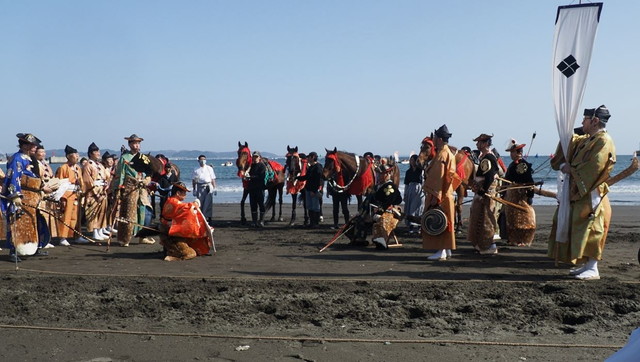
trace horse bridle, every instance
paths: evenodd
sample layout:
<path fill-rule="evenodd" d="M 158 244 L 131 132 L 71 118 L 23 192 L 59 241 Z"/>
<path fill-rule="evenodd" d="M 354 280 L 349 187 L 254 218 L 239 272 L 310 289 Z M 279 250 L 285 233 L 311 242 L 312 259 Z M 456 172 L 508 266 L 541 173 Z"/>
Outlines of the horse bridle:
<path fill-rule="evenodd" d="M 293 162 L 293 158 L 296 157 L 297 159 L 298 167 L 298 171 L 293 177 L 293 185 L 297 185 L 298 181 L 297 177 L 301 175 L 302 171 L 302 160 L 297 152 L 293 152 L 295 153 L 288 153 L 285 157 L 290 157 L 290 161 L 287 164 L 289 171 L 289 175 L 288 179 L 291 177 L 292 173 L 291 166 L 291 162 Z"/>
<path fill-rule="evenodd" d="M 330 178 L 328 181 L 332 187 L 340 192 L 342 192 L 349 188 L 349 187 L 353 182 L 357 176 L 359 172 L 360 164 L 360 159 L 358 155 L 354 155 L 356 166 L 353 177 L 351 179 L 346 185 L 342 186 L 336 183 L 334 178 Z M 335 165 L 337 163 L 342 168 L 337 152 L 327 156 L 327 158 L 331 158 L 334 162 Z M 342 173 L 342 170 L 336 172 Z M 336 168 L 334 165 L 334 169 Z"/>
<path fill-rule="evenodd" d="M 240 154 L 244 154 L 248 155 L 246 157 L 245 168 L 240 171 L 245 172 L 249 169 L 250 169 L 252 163 L 252 159 L 250 149 L 247 147 L 242 147 L 238 152 L 239 156 Z"/>

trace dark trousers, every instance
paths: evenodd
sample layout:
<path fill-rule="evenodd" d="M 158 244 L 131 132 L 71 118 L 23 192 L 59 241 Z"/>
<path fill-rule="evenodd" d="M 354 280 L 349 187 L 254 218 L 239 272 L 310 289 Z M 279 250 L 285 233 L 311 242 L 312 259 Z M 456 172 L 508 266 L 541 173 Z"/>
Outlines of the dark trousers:
<path fill-rule="evenodd" d="M 339 225 L 339 209 L 341 208 L 343 214 L 345 218 L 345 223 L 349 221 L 350 215 L 348 207 L 348 203 L 349 195 L 345 192 L 340 193 L 335 193 L 332 195 L 333 207 L 333 215 L 334 225 Z"/>
<path fill-rule="evenodd" d="M 251 212 L 253 213 L 257 213 L 258 209 L 262 213 L 266 212 L 265 211 L 264 198 L 264 190 L 262 189 L 255 189 L 249 191 L 249 195 Z"/>

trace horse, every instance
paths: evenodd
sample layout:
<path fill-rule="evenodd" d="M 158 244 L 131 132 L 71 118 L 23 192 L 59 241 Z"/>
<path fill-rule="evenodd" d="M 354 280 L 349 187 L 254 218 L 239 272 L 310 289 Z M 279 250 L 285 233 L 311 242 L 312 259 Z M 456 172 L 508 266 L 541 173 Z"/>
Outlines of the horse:
<path fill-rule="evenodd" d="M 161 160 L 157 158 L 150 155 L 150 153 L 144 154 L 139 152 L 135 155 L 132 158 L 129 162 L 129 165 L 138 172 L 142 172 L 151 177 L 155 174 L 160 174 L 164 172 L 164 165 Z"/>
<path fill-rule="evenodd" d="M 287 150 L 285 168 L 287 173 L 286 180 L 286 192 L 292 196 L 292 212 L 289 226 L 293 226 L 295 224 L 296 214 L 296 208 L 298 196 L 302 191 L 306 183 L 306 181 L 297 180 L 297 177 L 306 175 L 307 167 L 307 160 L 302 158 L 298 152 L 298 146 L 292 148 L 287 145 Z M 307 225 L 309 219 L 306 207 L 305 197 L 302 194 L 301 197 L 304 214 L 305 225 Z"/>
<path fill-rule="evenodd" d="M 262 158 L 262 161 L 268 169 L 274 173 L 273 177 L 267 182 L 266 186 L 268 193 L 267 201 L 265 205 L 265 213 L 271 208 L 273 208 L 271 221 L 276 221 L 276 213 L 275 206 L 276 196 L 278 196 L 279 210 L 278 221 L 283 221 L 282 215 L 283 191 L 285 178 L 284 171 L 284 166 L 275 161 Z M 238 171 L 238 175 L 243 181 L 243 195 L 241 201 L 241 223 L 246 225 L 246 219 L 244 209 L 245 202 L 249 192 L 247 188 L 248 183 L 244 179 L 245 175 L 251 167 L 252 159 L 252 155 L 246 140 L 243 146 L 238 140 L 238 147 L 236 164 Z"/>
<path fill-rule="evenodd" d="M 454 155 L 456 163 L 456 172 L 461 179 L 462 180 L 460 184 L 454 191 L 456 195 L 455 213 L 456 217 L 455 224 L 455 228 L 456 234 L 461 234 L 463 222 L 462 215 L 462 206 L 464 198 L 467 194 L 467 190 L 471 188 L 475 172 L 475 165 L 469 155 L 464 150 L 458 150 L 456 147 L 448 146 Z M 420 165 L 425 169 L 427 164 L 435 154 L 432 151 L 433 143 L 426 141 L 432 139 L 432 137 L 426 137 L 422 142 L 419 156 L 418 157 L 418 164 Z"/>
<path fill-rule="evenodd" d="M 167 164 L 169 164 L 171 168 L 173 174 L 180 180 L 180 168 L 174 163 L 170 162 L 170 161 L 165 155 L 161 154 L 157 154 L 155 157 L 161 160 L 165 168 Z M 160 176 L 164 175 L 166 171 L 163 169 L 159 176 Z"/>
<path fill-rule="evenodd" d="M 341 151 L 335 148 L 331 151 L 326 149 L 325 163 L 323 170 L 323 178 L 329 181 L 335 190 L 343 191 L 356 196 L 359 210 L 362 205 L 362 196 L 373 192 L 375 176 L 373 165 L 373 160 L 350 153 Z"/>

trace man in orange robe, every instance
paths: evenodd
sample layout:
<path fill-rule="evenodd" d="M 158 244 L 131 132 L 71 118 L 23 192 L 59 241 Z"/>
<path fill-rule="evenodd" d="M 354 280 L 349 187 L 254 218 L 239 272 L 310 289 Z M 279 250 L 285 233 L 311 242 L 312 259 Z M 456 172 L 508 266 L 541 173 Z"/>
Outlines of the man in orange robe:
<path fill-rule="evenodd" d="M 78 151 L 74 148 L 66 145 L 65 151 L 67 162 L 59 167 L 56 171 L 56 177 L 60 179 L 66 179 L 70 184 L 60 199 L 61 207 L 64 211 L 62 222 L 58 222 L 58 235 L 61 239 L 59 244 L 65 246 L 70 246 L 68 239 L 76 237 L 72 242 L 79 243 L 86 243 L 89 241 L 79 233 L 80 227 L 80 211 L 79 206 L 81 201 L 82 187 L 82 170 L 78 164 L 79 156 Z"/>
<path fill-rule="evenodd" d="M 451 256 L 451 251 L 456 249 L 455 232 L 454 227 L 455 215 L 454 217 L 455 207 L 453 193 L 455 189 L 460 184 L 459 179 L 456 174 L 456 165 L 455 158 L 448 145 L 448 140 L 452 135 L 448 130 L 447 126 L 444 125 L 434 132 L 434 145 L 436 149 L 436 156 L 430 161 L 425 173 L 425 177 L 423 187 L 425 194 L 425 212 L 430 209 L 437 208 L 443 211 L 446 217 L 446 228 L 439 235 L 430 235 L 423 230 L 422 234 L 423 248 L 426 249 L 437 250 L 434 254 L 428 257 L 429 260 L 445 260 Z"/>
<path fill-rule="evenodd" d="M 169 261 L 182 260 L 186 260 L 194 258 L 198 255 L 206 255 L 210 253 L 209 227 L 199 209 L 201 204 L 197 199 L 193 202 L 184 202 L 184 201 L 189 190 L 183 182 L 178 182 L 173 185 L 171 192 L 171 196 L 167 199 L 162 211 L 162 231 L 166 232 L 167 236 L 161 236 L 161 242 L 165 248 L 167 254 L 164 260 Z"/>

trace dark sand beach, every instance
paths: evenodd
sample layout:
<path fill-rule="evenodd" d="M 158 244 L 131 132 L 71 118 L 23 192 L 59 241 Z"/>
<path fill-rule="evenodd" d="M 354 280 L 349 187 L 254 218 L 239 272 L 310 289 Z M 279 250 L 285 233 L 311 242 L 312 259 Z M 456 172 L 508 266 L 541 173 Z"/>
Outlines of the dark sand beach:
<path fill-rule="evenodd" d="M 284 222 L 272 222 L 259 231 L 239 224 L 239 204 L 220 204 L 216 206 L 215 231 L 217 254 L 183 262 L 162 262 L 161 246 L 133 244 L 129 247 L 94 245 L 51 248 L 49 257 L 26 257 L 16 272 L 4 249 L 0 261 L 1 289 L 0 336 L 3 343 L 0 359 L 6 361 L 56 360 L 65 361 L 337 361 L 464 361 L 601 361 L 625 344 L 631 331 L 640 326 L 640 269 L 637 258 L 640 241 L 640 206 L 615 206 L 605 257 L 599 265 L 601 281 L 575 281 L 567 275 L 568 266 L 557 266 L 545 254 L 554 206 L 536 206 L 538 230 L 531 248 L 509 247 L 499 242 L 499 255 L 489 256 L 477 255 L 462 234 L 452 260 L 429 263 L 418 236 L 409 234 L 403 225 L 397 232 L 403 247 L 381 251 L 371 247 L 353 247 L 344 237 L 322 253 L 317 252 L 336 232 L 330 229 L 330 205 L 324 206 L 325 222 L 319 230 L 288 226 L 290 207 L 284 207 Z"/>

